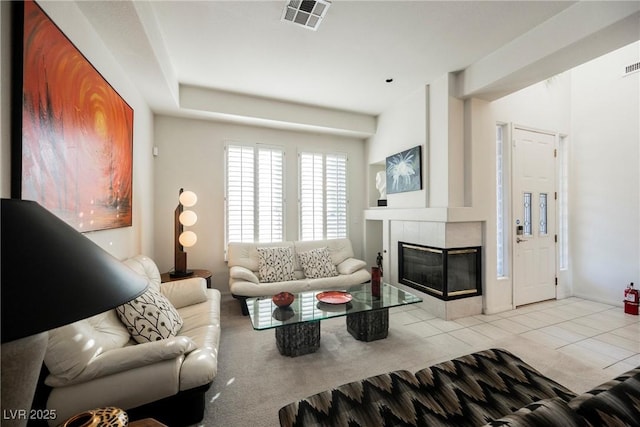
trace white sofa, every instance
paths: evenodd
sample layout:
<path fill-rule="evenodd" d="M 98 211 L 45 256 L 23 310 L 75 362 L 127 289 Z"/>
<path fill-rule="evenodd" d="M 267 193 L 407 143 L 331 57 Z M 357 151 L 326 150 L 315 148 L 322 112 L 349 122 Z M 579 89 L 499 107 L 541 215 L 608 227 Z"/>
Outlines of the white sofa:
<path fill-rule="evenodd" d="M 289 241 L 274 243 L 228 243 L 228 250 L 227 259 L 229 270 L 229 285 L 232 295 L 240 301 L 243 314 L 249 314 L 244 300 L 249 297 L 270 296 L 284 291 L 295 293 L 304 291 L 317 290 L 343 289 L 369 281 L 371 277 L 365 262 L 355 258 L 350 239 L 338 239 L 307 241 Z M 260 259 L 259 248 L 285 247 L 291 249 L 293 266 L 293 280 L 266 282 L 260 273 Z M 327 247 L 331 262 L 336 267 L 337 275 L 326 277 L 310 278 L 306 276 L 300 258 L 299 254 Z"/>
<path fill-rule="evenodd" d="M 50 331 L 45 363 L 49 373 L 44 382 L 52 388 L 47 400 L 47 409 L 55 409 L 58 417 L 50 422 L 55 425 L 78 413 L 95 408 L 113 406 L 125 409 L 131 418 L 153 417 L 171 426 L 193 424 L 202 419 L 204 411 L 204 394 L 217 374 L 217 359 L 220 331 L 220 291 L 207 288 L 203 278 L 191 278 L 161 284 L 159 269 L 149 257 L 139 255 L 124 262 L 134 270 L 149 279 L 149 286 L 164 295 L 176 309 L 183 323 L 176 336 L 139 344 L 132 339 L 132 335 L 114 309 L 90 318 Z"/>

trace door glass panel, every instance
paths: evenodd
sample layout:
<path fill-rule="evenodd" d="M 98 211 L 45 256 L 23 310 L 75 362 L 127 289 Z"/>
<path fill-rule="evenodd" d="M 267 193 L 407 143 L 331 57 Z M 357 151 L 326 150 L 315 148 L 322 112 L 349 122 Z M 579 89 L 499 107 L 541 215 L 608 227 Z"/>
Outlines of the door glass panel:
<path fill-rule="evenodd" d="M 540 208 L 539 216 L 540 220 L 539 221 L 539 225 L 540 235 L 547 235 L 547 193 L 540 193 L 540 199 L 539 210 Z"/>
<path fill-rule="evenodd" d="M 531 221 L 532 215 L 532 193 L 526 191 L 523 198 L 524 222 L 524 235 L 528 236 L 532 236 L 532 225 Z"/>

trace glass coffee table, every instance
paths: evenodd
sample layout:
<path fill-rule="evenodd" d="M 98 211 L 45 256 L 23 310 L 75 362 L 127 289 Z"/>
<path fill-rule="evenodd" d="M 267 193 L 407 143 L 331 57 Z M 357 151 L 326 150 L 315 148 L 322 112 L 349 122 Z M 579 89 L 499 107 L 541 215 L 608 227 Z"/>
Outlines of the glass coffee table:
<path fill-rule="evenodd" d="M 347 331 L 356 339 L 367 342 L 386 338 L 388 333 L 389 317 L 389 308 L 422 302 L 421 298 L 387 283 L 380 283 L 379 288 L 372 288 L 371 282 L 345 289 L 346 294 L 338 294 L 338 301 L 351 299 L 347 302 L 330 303 L 318 301 L 318 297 L 324 291 L 310 291 L 297 293 L 293 302 L 288 308 L 280 308 L 273 303 L 271 296 L 248 298 L 246 302 L 253 328 L 257 330 L 275 329 L 276 343 L 281 354 L 293 357 L 315 352 L 320 346 L 320 321 L 328 318 L 346 316 Z"/>

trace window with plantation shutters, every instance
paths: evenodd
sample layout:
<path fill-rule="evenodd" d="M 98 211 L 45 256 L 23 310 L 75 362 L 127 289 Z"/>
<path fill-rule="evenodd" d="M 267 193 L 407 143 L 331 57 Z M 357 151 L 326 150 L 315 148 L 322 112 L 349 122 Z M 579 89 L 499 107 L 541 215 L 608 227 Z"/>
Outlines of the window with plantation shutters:
<path fill-rule="evenodd" d="M 326 238 L 329 239 L 343 238 L 347 237 L 347 207 L 346 172 L 347 162 L 346 155 L 325 155 L 325 180 L 326 212 Z"/>
<path fill-rule="evenodd" d="M 229 144 L 226 149 L 226 179 L 226 206 L 227 242 L 273 242 L 282 241 L 284 237 L 284 177 L 283 173 L 284 161 L 284 153 L 281 149 L 262 146 L 235 145 Z"/>
<path fill-rule="evenodd" d="M 300 155 L 299 164 L 300 194 L 299 206 L 300 224 L 300 240 L 311 240 L 330 239 L 347 237 L 347 156 L 342 154 L 307 153 L 303 151 Z"/>

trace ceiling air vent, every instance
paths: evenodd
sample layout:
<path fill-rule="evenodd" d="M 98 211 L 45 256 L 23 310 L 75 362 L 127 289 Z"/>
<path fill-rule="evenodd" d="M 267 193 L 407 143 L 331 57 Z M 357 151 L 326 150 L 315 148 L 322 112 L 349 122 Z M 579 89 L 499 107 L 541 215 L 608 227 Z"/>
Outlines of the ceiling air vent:
<path fill-rule="evenodd" d="M 324 0 L 289 0 L 286 5 L 283 12 L 282 20 L 297 24 L 312 30 L 316 30 L 332 2 Z"/>
<path fill-rule="evenodd" d="M 624 76 L 626 76 L 635 73 L 640 72 L 640 62 L 636 62 L 636 63 L 626 66 L 625 69 Z"/>

